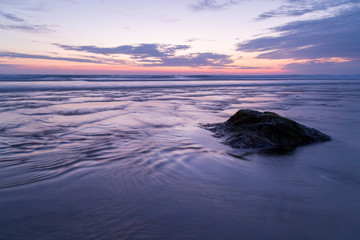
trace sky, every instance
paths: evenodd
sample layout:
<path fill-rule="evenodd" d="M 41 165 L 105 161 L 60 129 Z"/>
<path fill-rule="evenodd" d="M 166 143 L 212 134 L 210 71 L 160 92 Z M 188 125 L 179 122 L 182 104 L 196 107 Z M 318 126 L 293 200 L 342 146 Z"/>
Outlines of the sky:
<path fill-rule="evenodd" d="M 0 74 L 195 74 L 360 74 L 360 0 L 163 0 L 0 0 Z"/>

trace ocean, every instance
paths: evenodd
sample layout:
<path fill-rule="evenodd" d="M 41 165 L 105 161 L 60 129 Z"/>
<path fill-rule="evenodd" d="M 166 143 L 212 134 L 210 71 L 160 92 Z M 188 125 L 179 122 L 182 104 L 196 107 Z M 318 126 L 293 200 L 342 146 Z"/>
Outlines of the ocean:
<path fill-rule="evenodd" d="M 0 239 L 164 239 L 207 239 L 242 239 L 293 239 L 335 239 L 360 239 L 360 75 L 305 75 L 233 76 L 218 76 L 196 75 L 192 76 L 46 75 L 0 75 Z M 332 137 L 333 141 L 299 147 L 288 153 L 276 154 L 251 152 L 244 154 L 223 144 L 208 131 L 202 128 L 200 124 L 222 122 L 240 109 L 252 109 L 260 111 L 272 111 L 310 127 L 315 128 Z"/>

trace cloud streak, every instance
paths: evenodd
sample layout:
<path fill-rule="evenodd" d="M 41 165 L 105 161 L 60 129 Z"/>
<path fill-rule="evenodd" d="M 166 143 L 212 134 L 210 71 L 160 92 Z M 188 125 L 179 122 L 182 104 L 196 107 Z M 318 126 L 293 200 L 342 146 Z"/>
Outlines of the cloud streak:
<path fill-rule="evenodd" d="M 263 67 L 249 66 L 237 66 L 236 69 L 243 69 L 247 70 L 262 69 L 272 69 L 274 68 L 267 67 Z"/>
<path fill-rule="evenodd" d="M 310 61 L 303 63 L 294 63 L 288 64 L 284 66 L 284 69 L 295 73 L 306 74 L 317 74 L 321 73 L 332 74 L 360 74 L 360 60 L 356 60 L 347 62 L 325 61 L 322 61 L 312 60 L 314 61 Z"/>
<path fill-rule="evenodd" d="M 351 10 L 345 11 L 336 16 L 317 20 L 299 21 L 289 23 L 273 29 L 279 36 L 271 37 L 263 37 L 250 40 L 246 42 L 239 43 L 237 46 L 237 51 L 252 52 L 262 52 L 256 57 L 263 59 L 305 59 L 328 58 L 337 57 L 355 59 L 359 58 L 360 54 L 360 48 L 358 43 L 360 42 L 360 8 L 358 7 Z"/>
<path fill-rule="evenodd" d="M 191 7 L 194 10 L 198 10 L 196 11 L 203 10 L 216 10 L 223 9 L 232 5 L 235 5 L 240 3 L 242 1 L 238 0 L 198 0 L 197 2 L 192 4 Z"/>
<path fill-rule="evenodd" d="M 222 54 L 206 53 L 195 53 L 187 55 L 162 58 L 159 62 L 155 63 L 148 64 L 144 64 L 144 66 L 158 66 L 175 67 L 175 66 L 179 67 L 183 66 L 184 67 L 191 67 L 214 66 L 223 66 L 229 64 L 233 62 L 230 58 L 230 56 Z"/>
<path fill-rule="evenodd" d="M 6 24 L 0 24 L 0 29 L 9 30 L 17 30 L 35 33 L 41 33 L 52 32 L 55 31 L 50 28 L 54 26 L 52 26 L 41 24 L 43 25 L 30 24 L 28 23 L 22 18 L 13 14 L 7 13 L 0 11 L 0 17 L 2 17 L 10 23 Z"/>
<path fill-rule="evenodd" d="M 15 25 L 4 25 L 0 24 L 0 29 L 9 30 L 18 30 L 25 31 L 29 32 L 38 33 L 55 32 L 47 25 L 31 25 L 27 24 Z"/>
<path fill-rule="evenodd" d="M 112 48 L 104 48 L 92 46 L 74 46 L 54 44 L 64 49 L 101 55 L 105 55 L 107 57 L 95 56 L 89 56 L 85 58 L 62 57 L 46 55 L 28 54 L 13 52 L 0 52 L 0 58 L 15 58 L 30 59 L 51 60 L 84 63 L 89 63 L 115 65 L 126 65 L 131 64 L 146 67 L 191 67 L 193 68 L 210 66 L 213 67 L 231 67 L 233 62 L 229 55 L 212 53 L 193 53 L 182 55 L 177 55 L 176 52 L 181 50 L 185 50 L 190 47 L 186 45 L 175 45 L 153 44 L 125 45 Z M 130 56 L 134 62 L 132 63 L 119 58 L 118 54 Z"/>
<path fill-rule="evenodd" d="M 6 64 L 0 63 L 0 68 L 14 68 L 19 66 L 20 65 L 12 64 Z"/>
<path fill-rule="evenodd" d="M 146 58 L 151 57 L 160 58 L 169 56 L 173 55 L 176 51 L 189 49 L 191 47 L 188 45 L 179 45 L 157 44 L 149 44 L 127 45 L 123 45 L 115 47 L 107 48 L 92 46 L 73 46 L 57 44 L 53 44 L 60 47 L 66 50 L 80 51 L 85 52 L 105 55 L 109 55 L 122 54 L 129 55 L 133 58 Z"/>
<path fill-rule="evenodd" d="M 283 5 L 276 9 L 263 13 L 256 18 L 256 20 L 262 20 L 275 17 L 293 17 L 305 15 L 305 14 L 329 9 L 329 8 L 344 7 L 350 7 L 359 3 L 359 0 L 336 0 L 338 1 L 330 0 L 286 0 L 287 4 Z"/>
<path fill-rule="evenodd" d="M 72 62 L 89 63 L 102 63 L 101 61 L 92 59 L 80 58 L 76 58 L 60 57 L 56 57 L 45 55 L 26 54 L 22 53 L 10 52 L 0 52 L 0 58 L 15 58 L 36 59 L 49 60 L 68 61 Z"/>
<path fill-rule="evenodd" d="M 159 66 L 166 67 L 191 67 L 214 66 L 224 66 L 233 62 L 229 55 L 213 53 L 193 53 L 182 55 L 178 55 L 179 51 L 187 50 L 191 49 L 189 45 L 152 44 L 122 45 L 120 46 L 108 48 L 92 46 L 71 46 L 69 45 L 53 44 L 60 47 L 65 50 L 78 51 L 115 57 L 118 55 L 126 55 L 135 60 L 138 65 L 149 67 Z"/>
<path fill-rule="evenodd" d="M 5 12 L 0 11 L 0 16 L 1 16 L 10 21 L 15 22 L 23 22 L 25 21 L 21 18 L 13 14 L 7 13 L 3 13 Z"/>

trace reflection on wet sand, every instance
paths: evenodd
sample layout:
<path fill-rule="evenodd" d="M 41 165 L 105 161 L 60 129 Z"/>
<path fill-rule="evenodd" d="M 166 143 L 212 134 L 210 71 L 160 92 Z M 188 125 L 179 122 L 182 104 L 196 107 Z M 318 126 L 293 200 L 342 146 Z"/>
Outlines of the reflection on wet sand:
<path fill-rule="evenodd" d="M 358 156 L 360 147 L 356 137 L 360 127 L 359 95 L 360 85 L 335 86 L 331 84 L 270 84 L 266 80 L 267 86 L 262 83 L 206 87 L 217 82 L 203 83 L 204 87 L 122 88 L 113 89 L 100 88 L 113 83 L 90 83 L 101 87 L 97 89 L 64 90 L 67 83 L 45 83 L 65 85 L 63 89 L 18 92 L 14 91 L 3 92 L 0 101 L 0 239 L 233 239 L 286 239 L 353 239 L 360 234 L 357 224 L 360 216 L 358 206 L 360 181 Z M 222 144 L 220 140 L 211 137 L 211 133 L 199 127 L 199 124 L 222 122 L 241 108 L 250 108 L 260 111 L 273 111 L 327 133 L 333 137 L 333 142 L 301 147 L 288 154 L 238 153 Z M 190 80 L 180 84 L 191 84 Z"/>

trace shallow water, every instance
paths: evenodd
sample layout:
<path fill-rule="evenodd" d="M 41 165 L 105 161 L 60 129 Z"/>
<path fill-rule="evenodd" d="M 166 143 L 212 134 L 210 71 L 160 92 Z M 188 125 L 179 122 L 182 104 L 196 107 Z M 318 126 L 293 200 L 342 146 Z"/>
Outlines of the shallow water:
<path fill-rule="evenodd" d="M 287 76 L 258 77 L 171 76 L 167 77 L 141 76 L 134 77 L 116 76 L 3 76 L 0 81 L 0 239 L 358 239 L 360 216 L 360 140 L 360 81 L 358 76 L 345 77 Z M 222 122 L 242 107 L 263 111 L 273 111 L 332 136 L 333 141 L 301 147 L 288 154 L 276 155 L 240 152 L 225 146 L 209 132 L 199 127 L 201 123 Z"/>

